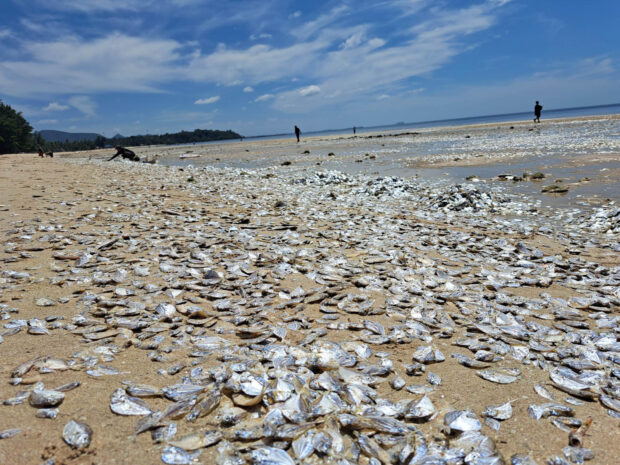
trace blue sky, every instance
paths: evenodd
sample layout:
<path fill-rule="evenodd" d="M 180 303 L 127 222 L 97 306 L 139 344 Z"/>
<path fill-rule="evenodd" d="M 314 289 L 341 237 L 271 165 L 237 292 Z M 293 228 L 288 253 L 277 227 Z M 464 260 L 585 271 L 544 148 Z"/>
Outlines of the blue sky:
<path fill-rule="evenodd" d="M 241 1 L 209 0 L 2 0 L 0 23 L 0 99 L 21 111 L 36 129 L 100 132 L 107 136 L 170 132 L 200 128 L 232 129 L 244 135 L 289 132 L 295 123 L 304 131 L 429 120 L 531 110 L 536 99 L 547 109 L 620 102 L 620 74 L 618 70 L 620 1 L 614 0 L 583 1 L 497 0 L 355 0 L 323 1 L 263 0 Z"/>

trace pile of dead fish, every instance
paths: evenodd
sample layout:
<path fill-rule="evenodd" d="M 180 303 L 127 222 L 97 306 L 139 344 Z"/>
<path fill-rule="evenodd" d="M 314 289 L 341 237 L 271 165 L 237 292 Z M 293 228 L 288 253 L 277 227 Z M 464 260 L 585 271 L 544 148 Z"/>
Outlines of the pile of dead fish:
<path fill-rule="evenodd" d="M 325 186 L 337 184 L 352 184 L 355 180 L 350 176 L 338 171 L 320 171 L 308 176 L 292 180 L 293 184 L 308 184 L 321 186 Z"/>
<path fill-rule="evenodd" d="M 23 271 L 20 261 L 50 247 L 53 276 L 45 283 L 65 291 L 61 301 L 42 297 L 35 304 L 48 314 L 37 319 L 21 320 L 15 304 L 0 307 L 3 323 L 0 339 L 19 336 L 43 338 L 55 331 L 72 332 L 85 346 L 66 361 L 42 356 L 15 367 L 10 380 L 17 391 L 2 408 L 29 403 L 36 415 L 54 420 L 76 383 L 50 388 L 33 377 L 60 370 L 83 370 L 89 377 L 120 376 L 118 385 L 109 395 L 109 409 L 116 414 L 140 417 L 127 436 L 148 434 L 161 448 L 161 460 L 167 464 L 193 464 L 207 448 L 217 448 L 217 465 L 319 463 L 362 464 L 506 464 L 491 436 L 505 422 L 517 422 L 517 413 L 548 423 L 549 429 L 565 436 L 567 447 L 550 464 L 580 463 L 594 456 L 579 429 L 590 423 L 576 414 L 584 401 L 598 402 L 611 421 L 620 415 L 620 345 L 617 340 L 620 299 L 620 266 L 610 268 L 575 256 L 550 255 L 513 237 L 492 237 L 477 229 L 451 228 L 443 224 L 416 224 L 393 213 L 408 208 L 410 200 L 398 200 L 398 193 L 418 189 L 396 178 L 377 179 L 365 185 L 344 176 L 342 182 L 376 197 L 352 214 L 353 203 L 327 199 L 313 183 L 336 186 L 337 174 L 316 175 L 300 196 L 298 185 L 251 172 L 239 183 L 224 169 L 222 177 L 200 177 L 201 170 L 192 170 L 188 201 L 171 206 L 161 200 L 167 189 L 185 185 L 186 171 L 129 165 L 134 170 L 146 170 L 162 196 L 152 196 L 152 186 L 127 185 L 111 178 L 85 201 L 97 214 L 74 217 L 52 208 L 50 218 L 16 224 L 3 243 L 7 258 L 0 282 L 2 290 L 26 292 L 41 281 L 36 270 Z M 491 405 L 454 408 L 451 404 L 451 389 L 433 369 L 440 364 L 450 365 L 468 379 L 499 385 L 520 384 L 542 398 L 516 413 L 509 397 Z M 492 210 L 499 200 L 470 186 L 455 186 L 429 197 L 430 206 L 450 211 Z M 151 363 L 161 382 L 155 387 L 113 366 L 120 351 L 131 351 Z M 74 448 L 87 448 L 98 427 L 72 420 L 65 424 L 63 439 Z M 541 385 L 525 386 L 524 369 L 540 372 L 553 391 Z M 76 314 L 68 320 L 54 315 L 51 310 L 64 302 L 75 306 Z M 559 299 L 544 291 L 553 284 L 573 290 L 577 296 Z M 536 298 L 513 296 L 509 290 L 523 286 L 538 290 Z M 267 194 L 283 202 L 281 210 L 271 210 L 263 203 Z M 514 455 L 512 464 L 533 464 L 527 456 Z M 204 221 L 206 201 L 219 208 Z M 407 360 L 398 361 L 394 350 L 407 347 Z M 294 194 L 302 208 L 287 210 Z M 289 278 L 304 277 L 306 284 L 290 285 Z M 396 194 L 386 203 L 374 193 Z M 329 223 L 329 228 L 312 228 L 318 219 Z M 105 197 L 115 199 L 102 208 L 96 204 Z M 443 258 L 426 258 L 430 250 Z M 234 204 L 240 211 L 223 211 Z"/>
<path fill-rule="evenodd" d="M 431 196 L 429 204 L 433 207 L 445 211 L 469 211 L 476 212 L 483 211 L 492 213 L 497 211 L 498 204 L 503 203 L 507 203 L 511 200 L 507 198 L 499 198 L 481 190 L 473 185 L 457 185 Z"/>
<path fill-rule="evenodd" d="M 596 208 L 593 213 L 588 216 L 583 222 L 583 226 L 589 230 L 599 233 L 618 236 L 620 233 L 620 208 L 613 205 Z"/>

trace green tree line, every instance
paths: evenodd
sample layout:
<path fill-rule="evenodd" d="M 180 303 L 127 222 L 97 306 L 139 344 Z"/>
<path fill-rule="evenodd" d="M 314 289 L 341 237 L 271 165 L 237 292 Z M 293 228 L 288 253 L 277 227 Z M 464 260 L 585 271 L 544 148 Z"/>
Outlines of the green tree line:
<path fill-rule="evenodd" d="M 38 144 L 46 149 L 54 152 L 90 150 L 109 146 L 113 147 L 118 145 L 125 146 L 162 145 L 185 144 L 212 141 L 234 139 L 240 139 L 242 136 L 231 130 L 219 130 L 197 129 L 193 131 L 183 131 L 176 133 L 168 133 L 161 135 L 138 135 L 126 137 L 121 137 L 107 138 L 100 136 L 93 140 L 54 142 L 48 142 L 43 139 L 39 133 L 35 133 L 35 138 Z"/>
<path fill-rule="evenodd" d="M 36 151 L 38 146 L 52 152 L 89 150 L 109 146 L 113 147 L 118 145 L 123 146 L 162 145 L 182 144 L 242 138 L 242 136 L 231 130 L 219 130 L 197 129 L 193 131 L 183 131 L 176 133 L 168 133 L 161 135 L 140 135 L 125 137 L 106 138 L 101 135 L 94 140 L 55 142 L 48 142 L 37 132 L 33 133 L 31 126 L 21 114 L 0 101 L 0 154 L 28 152 Z"/>
<path fill-rule="evenodd" d="M 8 105 L 0 101 L 0 154 L 27 152 L 32 152 L 35 148 L 35 141 L 32 132 L 32 127 L 21 114 Z"/>

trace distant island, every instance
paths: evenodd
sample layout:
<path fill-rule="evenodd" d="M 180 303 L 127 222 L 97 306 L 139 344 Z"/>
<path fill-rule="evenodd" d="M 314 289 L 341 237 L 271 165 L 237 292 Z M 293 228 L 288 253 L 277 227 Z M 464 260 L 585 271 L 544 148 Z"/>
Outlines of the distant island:
<path fill-rule="evenodd" d="M 187 144 L 220 140 L 241 139 L 241 135 L 231 130 L 220 130 L 196 129 L 192 131 L 184 131 L 159 135 L 137 135 L 125 137 L 118 134 L 112 138 L 108 138 L 96 133 L 74 133 L 51 130 L 42 130 L 34 133 L 36 143 L 47 150 L 56 151 L 76 151 L 117 146 L 169 145 L 182 144 Z"/>

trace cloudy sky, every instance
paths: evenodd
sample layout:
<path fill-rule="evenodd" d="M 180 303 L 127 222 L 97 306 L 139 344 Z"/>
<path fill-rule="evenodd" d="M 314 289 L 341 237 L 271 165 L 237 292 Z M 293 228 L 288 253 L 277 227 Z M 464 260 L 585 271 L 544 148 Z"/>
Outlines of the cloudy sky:
<path fill-rule="evenodd" d="M 107 136 L 166 132 L 204 128 L 232 129 L 244 135 L 289 132 L 295 123 L 305 131 L 516 112 L 531 110 L 535 99 L 541 100 L 546 109 L 620 102 L 620 37 L 617 22 L 620 17 L 619 0 L 582 1 L 498 0 L 244 0 L 3 0 L 0 21 L 0 99 L 21 111 L 36 129 L 100 132 Z"/>

